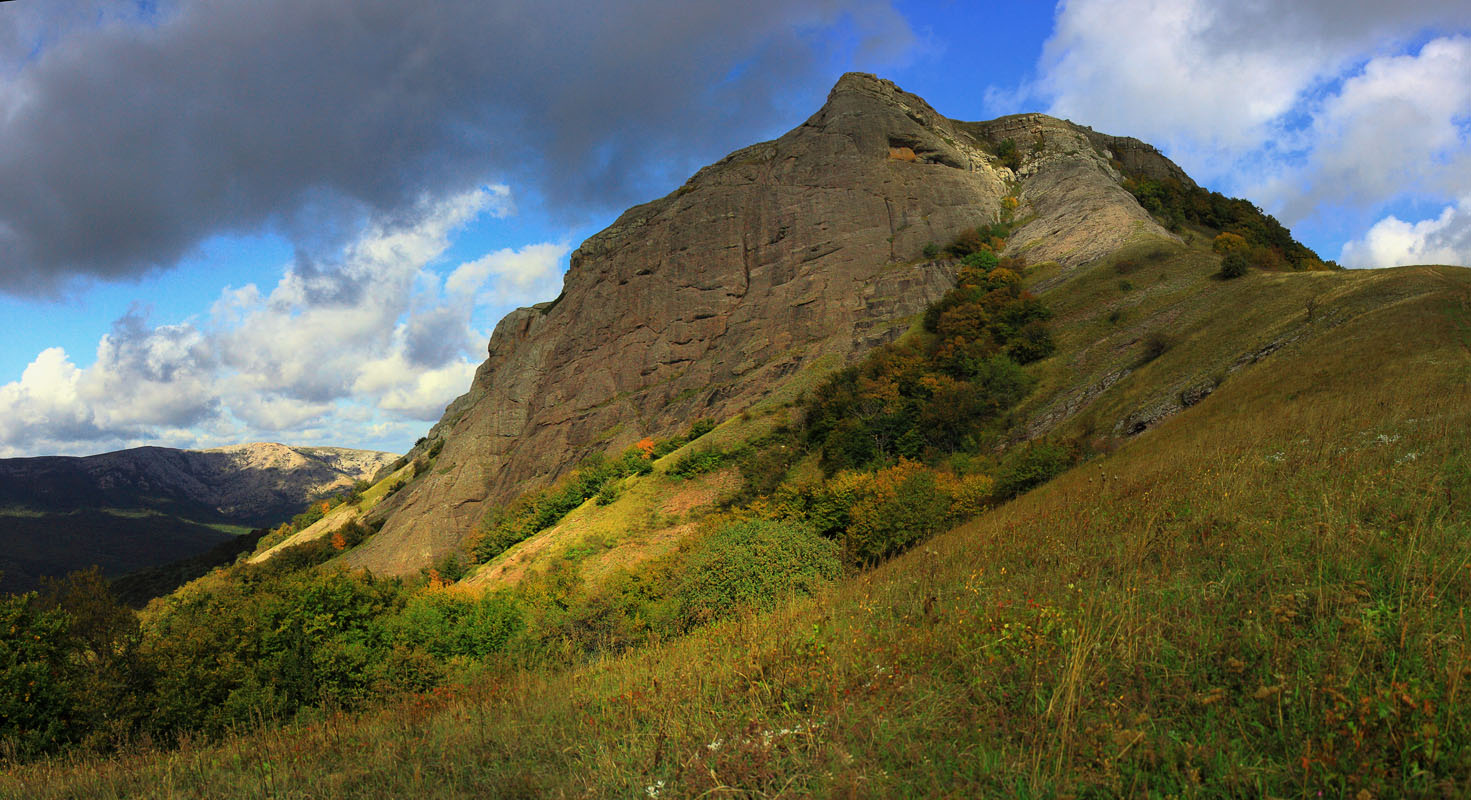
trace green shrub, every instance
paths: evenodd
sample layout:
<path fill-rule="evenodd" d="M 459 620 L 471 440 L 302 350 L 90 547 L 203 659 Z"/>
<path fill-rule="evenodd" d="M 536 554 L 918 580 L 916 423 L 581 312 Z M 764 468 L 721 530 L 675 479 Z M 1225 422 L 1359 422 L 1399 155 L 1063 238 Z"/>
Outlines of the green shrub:
<path fill-rule="evenodd" d="M 596 496 L 595 500 L 597 505 L 602 506 L 611 505 L 622 495 L 622 485 L 615 481 L 610 481 L 604 486 Z"/>
<path fill-rule="evenodd" d="M 742 505 L 775 491 L 791 468 L 807 454 L 799 433 L 783 425 L 736 451 L 731 457 L 740 471 L 742 482 L 741 489 L 730 502 L 734 505 Z"/>
<path fill-rule="evenodd" d="M 1056 347 L 1049 327 L 1038 319 L 1024 323 L 1016 332 L 1014 337 L 1004 350 L 1005 355 L 1018 364 L 1028 364 L 1042 359 L 1052 354 Z"/>
<path fill-rule="evenodd" d="M 731 525 L 719 530 L 699 543 L 687 561 L 684 574 L 676 592 L 680 608 L 680 620 L 687 627 L 719 619 L 742 607 L 769 609 L 791 594 L 809 594 L 840 575 L 841 565 L 837 545 L 798 525 L 761 520 L 754 520 Z"/>
<path fill-rule="evenodd" d="M 1010 499 L 1049 480 L 1067 469 L 1073 461 L 1072 455 L 1066 447 L 1056 443 L 1041 441 L 1029 443 L 1010 452 L 1004 459 L 995 478 L 994 495 L 998 500 Z"/>
<path fill-rule="evenodd" d="M 687 479 L 719 469 L 726 461 L 728 454 L 717 448 L 711 448 L 689 452 L 680 457 L 670 469 L 669 474 L 676 477 Z"/>
<path fill-rule="evenodd" d="M 689 442 L 697 439 L 715 429 L 717 424 L 714 420 L 708 419 L 698 419 L 692 425 L 686 437 Z"/>
<path fill-rule="evenodd" d="M 674 617 L 678 610 L 670 592 L 673 558 L 663 558 L 641 564 L 637 568 L 617 571 L 591 590 L 576 591 L 571 595 L 561 626 L 554 633 L 586 652 L 600 651 L 615 652 L 650 641 L 651 637 L 675 633 Z"/>
<path fill-rule="evenodd" d="M 1242 277 L 1248 272 L 1249 260 L 1245 251 L 1239 249 L 1230 251 L 1223 257 L 1218 275 L 1221 278 L 1227 280 Z"/>
<path fill-rule="evenodd" d="M 1011 138 L 1005 138 L 995 145 L 995 154 L 1001 164 L 1015 171 L 1020 168 L 1020 158 L 1015 141 Z"/>
<path fill-rule="evenodd" d="M 969 254 L 962 259 L 962 265 L 988 271 L 997 267 L 999 263 L 998 257 L 992 252 L 988 250 L 984 250 Z"/>
<path fill-rule="evenodd" d="M 1147 363 L 1157 359 L 1174 346 L 1174 341 L 1168 334 L 1162 331 L 1150 331 L 1143 339 L 1140 364 Z"/>
<path fill-rule="evenodd" d="M 844 538 L 844 553 L 851 562 L 860 565 L 872 565 L 942 530 L 947 520 L 952 498 L 937 486 L 935 473 L 908 462 L 902 462 L 899 466 L 881 473 L 872 493 L 855 504 L 851 510 L 851 522 Z"/>
<path fill-rule="evenodd" d="M 415 595 L 390 624 L 394 640 L 399 644 L 424 651 L 440 659 L 455 657 L 480 657 L 503 650 L 508 642 L 522 630 L 524 623 L 519 605 L 507 595 L 487 592 L 477 597 L 451 591 L 431 589 Z"/>
<path fill-rule="evenodd" d="M 71 620 L 63 611 L 43 609 L 34 594 L 0 597 L 0 739 L 22 757 L 32 756 L 55 749 L 68 738 L 72 697 L 66 678 L 68 660 L 67 633 Z"/>

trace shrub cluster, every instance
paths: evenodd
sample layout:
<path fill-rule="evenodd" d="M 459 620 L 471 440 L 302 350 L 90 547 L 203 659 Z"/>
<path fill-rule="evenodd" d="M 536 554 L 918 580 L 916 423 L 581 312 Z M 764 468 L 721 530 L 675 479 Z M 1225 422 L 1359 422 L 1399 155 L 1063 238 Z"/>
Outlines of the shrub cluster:
<path fill-rule="evenodd" d="M 820 482 L 784 483 L 770 497 L 753 504 L 750 512 L 762 517 L 798 523 L 840 543 L 844 561 L 856 567 L 870 566 L 981 511 L 993 495 L 993 480 L 982 474 L 960 476 L 903 458 L 893 466 L 873 471 L 845 470 Z"/>
<path fill-rule="evenodd" d="M 854 367 L 842 370 L 812 393 L 805 405 L 808 442 L 821 452 L 826 473 L 893 463 L 900 457 L 922 460 L 957 451 L 976 448 L 990 425 L 994 427 L 1030 389 L 1033 382 L 1018 366 L 1045 357 L 1055 348 L 1045 321 L 1050 312 L 1021 287 L 1018 274 L 1005 266 L 985 267 L 992 257 L 961 268 L 958 285 L 927 311 L 924 322 L 932 336 L 881 347 Z"/>
<path fill-rule="evenodd" d="M 1195 186 L 1188 187 L 1174 179 L 1157 179 L 1144 176 L 1130 176 L 1123 184 L 1145 209 L 1165 222 L 1169 230 L 1178 231 L 1188 222 L 1239 238 L 1248 263 L 1266 269 L 1319 270 L 1337 268 L 1332 262 L 1324 262 L 1310 249 L 1294 239 L 1289 230 L 1248 200 L 1230 197 Z M 1221 252 L 1221 242 L 1218 236 L 1217 249 Z"/>
<path fill-rule="evenodd" d="M 692 451 L 681 456 L 669 469 L 669 474 L 673 476 L 686 479 L 717 470 L 728 460 L 730 454 L 716 446 Z"/>
<path fill-rule="evenodd" d="M 1005 138 L 994 144 L 994 153 L 1001 164 L 1014 171 L 1019 169 L 1021 165 L 1020 157 L 1015 140 L 1011 138 Z"/>
<path fill-rule="evenodd" d="M 592 497 L 604 506 L 611 503 L 619 496 L 621 479 L 634 474 L 647 474 L 653 470 L 652 462 L 709 433 L 715 426 L 714 420 L 702 419 L 696 421 L 685 435 L 662 439 L 644 439 L 612 460 L 599 454 L 590 457 L 568 476 L 554 485 L 523 494 L 506 506 L 492 510 L 486 517 L 470 551 L 478 562 L 488 561 L 518 543 L 557 524 L 564 516 Z M 716 448 L 686 455 L 673 468 L 685 477 L 716 468 L 724 454 Z"/>
<path fill-rule="evenodd" d="M 432 587 L 415 589 L 398 580 L 381 580 L 369 575 L 307 570 L 290 573 L 238 564 L 227 573 L 228 579 L 190 587 L 156 604 L 146 627 L 108 593 L 106 582 L 95 569 L 50 582 L 42 592 L 0 598 L 0 744 L 12 757 L 33 757 L 74 743 L 99 751 L 143 737 L 167 741 L 186 733 L 217 734 L 270 719 L 282 720 L 309 706 L 357 707 L 384 693 L 428 688 L 458 669 L 505 649 L 523 627 L 518 600 L 502 594 L 471 595 Z"/>
<path fill-rule="evenodd" d="M 1247 252 L 1240 250 L 1229 252 L 1222 259 L 1219 275 L 1222 279 L 1228 280 L 1241 277 L 1246 274 L 1251 263 L 1251 259 Z"/>
<path fill-rule="evenodd" d="M 810 594 L 823 584 L 837 578 L 842 570 L 836 544 L 799 525 L 765 520 L 751 520 L 726 526 L 700 541 L 686 562 L 677 590 L 680 625 L 690 627 L 719 619 L 742 607 L 765 610 L 794 594 Z"/>
<path fill-rule="evenodd" d="M 996 473 L 993 495 L 997 499 L 1010 499 L 1044 483 L 1064 471 L 1076 461 L 1076 454 L 1064 445 L 1046 441 L 1038 441 L 1025 444 L 1008 452 Z"/>
<path fill-rule="evenodd" d="M 487 517 L 471 549 L 477 561 L 488 561 L 521 541 L 555 525 L 568 513 L 588 500 L 607 491 L 616 493 L 616 482 L 631 474 L 646 474 L 652 470 L 651 459 L 635 446 L 614 460 L 598 455 L 586 460 L 568 477 L 551 486 L 522 495 L 505 507 L 494 509 Z"/>

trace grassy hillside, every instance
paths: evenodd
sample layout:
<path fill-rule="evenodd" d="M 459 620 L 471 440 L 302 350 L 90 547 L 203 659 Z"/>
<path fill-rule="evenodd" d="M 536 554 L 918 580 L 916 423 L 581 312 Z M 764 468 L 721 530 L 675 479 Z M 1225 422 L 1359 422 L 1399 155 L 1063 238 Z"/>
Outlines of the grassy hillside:
<path fill-rule="evenodd" d="M 1464 609 L 1471 596 L 1471 489 L 1471 271 L 1430 267 L 1347 273 L 1256 273 L 1227 282 L 1212 277 L 1219 260 L 1187 232 L 1187 247 L 1140 241 L 1136 251 L 1064 276 L 1044 267 L 1030 278 L 1054 312 L 1059 354 L 1033 367 L 1041 383 L 1020 414 L 1021 428 L 1070 438 L 1098 455 L 1046 485 L 818 595 L 652 645 L 555 669 L 493 658 L 465 688 L 438 689 L 365 714 L 304 713 L 288 726 L 157 752 L 145 748 L 106 760 L 78 757 L 9 768 L 0 794 L 31 797 L 600 796 L 923 796 L 1438 797 L 1471 794 L 1471 719 L 1463 696 L 1471 659 Z M 680 544 L 673 532 L 728 490 L 728 473 L 677 484 L 661 467 L 603 507 L 592 500 L 469 578 L 485 586 L 543 572 L 572 553 L 593 582 L 604 560 L 632 566 Z M 710 433 L 739 440 L 768 418 L 760 412 Z"/>

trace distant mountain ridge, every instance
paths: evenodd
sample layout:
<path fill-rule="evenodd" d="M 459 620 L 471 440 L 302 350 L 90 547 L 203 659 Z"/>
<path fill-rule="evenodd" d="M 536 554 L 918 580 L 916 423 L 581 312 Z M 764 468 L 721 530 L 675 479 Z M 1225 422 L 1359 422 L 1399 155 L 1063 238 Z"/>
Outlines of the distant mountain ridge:
<path fill-rule="evenodd" d="M 251 443 L 204 450 L 143 447 L 83 457 L 0 458 L 0 591 L 18 591 L 32 588 L 38 578 L 96 564 L 111 576 L 192 556 L 248 530 L 274 525 L 301 511 L 310 500 L 350 488 L 358 480 L 369 479 L 396 454 L 331 447 L 294 447 L 277 443 Z"/>

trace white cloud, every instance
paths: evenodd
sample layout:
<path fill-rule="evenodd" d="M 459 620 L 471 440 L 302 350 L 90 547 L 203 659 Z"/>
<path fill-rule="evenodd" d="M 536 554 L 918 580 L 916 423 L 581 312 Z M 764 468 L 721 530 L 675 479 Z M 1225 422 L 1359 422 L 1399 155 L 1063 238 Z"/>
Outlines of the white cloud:
<path fill-rule="evenodd" d="M 1289 220 L 1306 217 L 1324 203 L 1369 208 L 1408 191 L 1420 190 L 1436 194 L 1463 189 L 1471 175 L 1466 159 L 1471 143 L 1462 123 L 1471 112 L 1471 38 L 1460 36 L 1432 39 L 1416 53 L 1375 57 L 1315 109 L 1310 132 L 1312 144 L 1304 163 L 1261 188 Z"/>
<path fill-rule="evenodd" d="M 58 347 L 41 352 L 18 381 L 0 386 L 0 455 L 89 452 L 147 442 L 181 446 L 208 446 L 255 439 L 353 442 L 374 431 L 402 434 L 438 417 L 447 403 L 466 390 L 483 353 L 485 335 L 472 329 L 470 318 L 487 303 L 534 302 L 556 296 L 568 246 L 548 243 L 498 251 L 451 268 L 441 263 L 457 231 L 479 215 L 509 215 L 514 208 L 508 187 L 494 186 L 422 205 L 414 217 L 371 227 L 330 264 L 298 260 L 267 293 L 254 285 L 224 289 L 203 318 L 172 325 L 150 326 L 144 313 L 135 309 L 117 322 L 98 344 L 96 362 L 81 369 Z"/>
<path fill-rule="evenodd" d="M 1039 89 L 1052 98 L 1051 111 L 1111 132 L 1127 132 L 1174 150 L 1186 146 L 1204 152 L 1238 152 L 1256 145 L 1264 134 L 1266 124 L 1283 114 L 1324 66 L 1314 48 L 1280 48 L 1269 35 L 1228 48 L 1217 45 L 1228 32 L 1228 18 L 1241 12 L 1237 5 L 1198 0 L 1075 0 L 1061 5 L 1053 37 L 1045 45 Z"/>
<path fill-rule="evenodd" d="M 1435 0 L 1390 3 L 1305 0 L 1288 4 L 1215 0 L 1068 0 L 1059 5 L 1054 33 L 1045 47 L 1033 92 L 1050 102 L 1050 112 L 1114 133 L 1136 136 L 1157 145 L 1200 181 L 1255 199 L 1291 225 L 1334 206 L 1333 227 L 1360 230 L 1398 198 L 1444 200 L 1460 193 L 1471 177 L 1471 142 L 1465 123 L 1471 109 L 1471 45 L 1462 33 L 1471 31 L 1471 5 Z"/>
<path fill-rule="evenodd" d="M 494 294 L 487 298 L 502 304 L 520 305 L 553 298 L 561 286 L 561 266 L 571 249 L 566 243 L 544 243 L 527 246 L 520 249 L 503 249 L 459 266 L 445 282 L 446 290 L 453 295 L 471 296 L 491 278 L 497 279 L 491 284 Z"/>
<path fill-rule="evenodd" d="M 354 388 L 379 397 L 379 407 L 422 421 L 434 421 L 439 419 L 449 401 L 467 389 L 477 366 L 466 360 L 460 360 L 438 369 L 413 371 L 400 353 L 388 358 L 366 364 Z"/>
<path fill-rule="evenodd" d="M 1422 31 L 1440 26 L 1453 30 L 1471 28 L 1471 9 L 1463 4 L 1426 0 L 1392 3 L 1303 0 L 1289 4 L 1214 0 L 1070 0 L 1059 5 L 1054 33 L 1044 48 L 1037 90 L 1051 101 L 1052 110 L 1108 130 L 1129 133 L 1162 145 L 1178 143 L 1198 151 L 1239 154 L 1259 147 L 1265 138 L 1281 133 L 1281 117 L 1297 110 L 1317 91 L 1345 75 L 1367 59 L 1397 52 Z"/>
<path fill-rule="evenodd" d="M 0 455 L 18 455 L 22 452 L 8 445 L 12 442 L 28 439 L 86 441 L 97 439 L 100 433 L 92 421 L 90 410 L 79 396 L 78 389 L 81 373 L 62 348 L 53 347 L 42 351 L 23 372 L 19 380 L 0 387 Z"/>
<path fill-rule="evenodd" d="M 1374 224 L 1363 237 L 1345 244 L 1339 260 L 1347 267 L 1382 267 L 1415 264 L 1441 264 L 1471 266 L 1471 196 L 1467 196 L 1454 206 L 1446 206 L 1438 217 L 1410 223 L 1391 215 Z"/>

